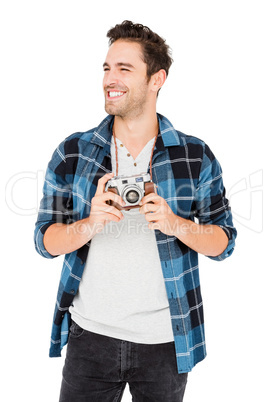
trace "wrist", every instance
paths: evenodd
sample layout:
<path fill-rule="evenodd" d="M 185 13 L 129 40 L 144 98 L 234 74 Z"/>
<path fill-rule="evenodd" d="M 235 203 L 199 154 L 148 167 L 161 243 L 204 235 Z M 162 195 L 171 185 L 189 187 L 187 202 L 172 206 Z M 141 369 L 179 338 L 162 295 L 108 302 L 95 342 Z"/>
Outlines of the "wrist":
<path fill-rule="evenodd" d="M 176 216 L 176 219 L 174 225 L 174 231 L 173 235 L 177 237 L 179 240 L 183 241 L 183 239 L 186 239 L 191 233 L 195 232 L 194 227 L 192 227 L 196 225 L 196 223 L 186 219 Z"/>
<path fill-rule="evenodd" d="M 83 242 L 84 244 L 91 240 L 95 233 L 94 232 L 94 225 L 90 222 L 89 218 L 85 218 L 76 222 L 72 225 L 69 226 L 68 230 L 69 230 L 74 242 L 76 242 L 79 237 L 80 241 L 78 242 Z"/>

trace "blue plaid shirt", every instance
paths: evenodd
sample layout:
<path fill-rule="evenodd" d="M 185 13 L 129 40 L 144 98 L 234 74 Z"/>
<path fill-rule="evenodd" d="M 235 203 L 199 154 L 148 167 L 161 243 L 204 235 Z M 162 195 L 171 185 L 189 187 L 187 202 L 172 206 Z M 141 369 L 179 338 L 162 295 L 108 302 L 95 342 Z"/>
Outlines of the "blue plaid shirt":
<path fill-rule="evenodd" d="M 152 168 L 153 180 L 158 189 L 158 194 L 165 199 L 174 213 L 186 219 L 195 220 L 202 224 L 212 224 L 220 226 L 228 237 L 228 245 L 224 252 L 217 257 L 209 257 L 220 261 L 231 255 L 234 248 L 236 233 L 232 220 L 230 209 L 223 184 L 221 167 L 208 146 L 201 140 L 175 130 L 170 122 L 164 117 L 158 114 L 159 132 L 153 155 Z M 54 258 L 44 248 L 43 237 L 47 228 L 57 222 L 68 224 L 87 217 L 90 212 L 91 202 L 96 190 L 98 179 L 105 174 L 112 171 L 110 149 L 112 132 L 113 116 L 108 115 L 97 128 L 84 132 L 75 133 L 64 140 L 54 152 L 46 173 L 42 199 L 35 229 L 35 244 L 37 252 L 47 258 Z M 175 345 L 178 373 L 188 372 L 206 356 L 203 308 L 200 286 L 198 260 L 198 254 L 173 236 L 168 236 L 157 230 L 155 234 L 168 298 Z M 58 292 L 53 322 L 50 352 L 51 357 L 61 356 L 61 350 L 68 341 L 70 322 L 69 308 L 77 292 L 84 268 L 90 246 L 90 242 L 79 249 L 65 256 Z"/>

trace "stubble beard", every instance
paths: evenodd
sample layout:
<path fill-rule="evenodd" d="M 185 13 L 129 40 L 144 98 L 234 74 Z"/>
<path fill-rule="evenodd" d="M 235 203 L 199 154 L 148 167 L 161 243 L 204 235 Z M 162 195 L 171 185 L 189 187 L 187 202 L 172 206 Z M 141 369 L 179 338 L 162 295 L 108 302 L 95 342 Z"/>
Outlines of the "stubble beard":
<path fill-rule="evenodd" d="M 122 119 L 132 119 L 136 118 L 140 116 L 144 113 L 145 107 L 148 100 L 147 97 L 148 92 L 147 89 L 148 85 L 149 84 L 145 83 L 140 86 L 139 91 L 137 91 L 132 97 L 128 98 L 129 92 L 124 95 L 126 98 L 120 105 L 120 101 L 116 104 L 109 104 L 106 100 L 105 105 L 105 110 L 108 114 L 116 116 Z"/>

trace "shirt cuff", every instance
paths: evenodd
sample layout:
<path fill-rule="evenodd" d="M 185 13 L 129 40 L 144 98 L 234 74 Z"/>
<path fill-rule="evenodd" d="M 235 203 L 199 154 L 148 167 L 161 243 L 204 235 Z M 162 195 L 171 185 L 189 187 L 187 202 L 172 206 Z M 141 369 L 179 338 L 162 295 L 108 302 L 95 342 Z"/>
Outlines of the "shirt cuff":
<path fill-rule="evenodd" d="M 44 244 L 43 240 L 45 232 L 49 226 L 53 224 L 53 222 L 49 223 L 47 223 L 40 226 L 35 230 L 35 247 L 37 252 L 43 257 L 51 259 L 56 257 L 48 252 L 45 247 Z"/>

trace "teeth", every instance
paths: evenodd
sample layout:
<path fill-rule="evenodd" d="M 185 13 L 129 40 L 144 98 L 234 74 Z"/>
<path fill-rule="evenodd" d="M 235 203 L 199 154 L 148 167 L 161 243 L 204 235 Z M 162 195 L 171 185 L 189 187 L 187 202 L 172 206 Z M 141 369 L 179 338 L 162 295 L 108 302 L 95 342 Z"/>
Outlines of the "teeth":
<path fill-rule="evenodd" d="M 109 92 L 109 96 L 112 97 L 116 97 L 121 96 L 125 93 L 123 92 Z"/>

